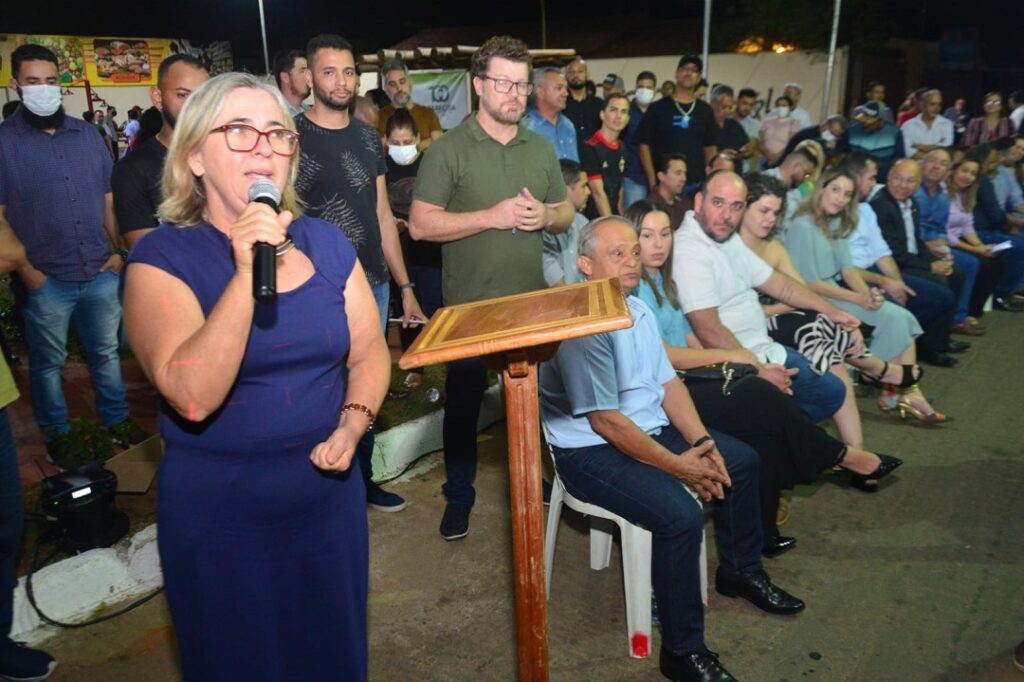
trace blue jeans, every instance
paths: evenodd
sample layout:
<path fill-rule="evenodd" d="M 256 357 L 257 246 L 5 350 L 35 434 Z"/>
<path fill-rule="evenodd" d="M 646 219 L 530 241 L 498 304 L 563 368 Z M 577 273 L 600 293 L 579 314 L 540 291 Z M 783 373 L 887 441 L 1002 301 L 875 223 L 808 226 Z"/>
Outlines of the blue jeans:
<path fill-rule="evenodd" d="M 1003 269 L 1001 275 L 993 293 L 996 298 L 1006 298 L 1024 285 L 1024 236 L 992 231 L 982 231 L 977 234 L 985 244 L 995 244 L 1010 240 L 1013 244 L 1012 248 L 1003 251 L 998 257 Z"/>
<path fill-rule="evenodd" d="M 23 506 L 22 489 L 13 437 L 6 408 L 0 408 L 0 641 L 4 640 L 9 634 L 12 623 L 13 599 L 13 591 L 16 584 L 15 569 L 17 552 L 21 541 L 23 526 Z"/>
<path fill-rule="evenodd" d="M 663 632 L 663 646 L 674 653 L 688 655 L 703 644 L 704 616 L 700 588 L 699 556 L 704 519 L 703 508 L 673 475 L 625 455 L 610 444 L 572 449 L 553 448 L 556 468 L 568 492 L 582 501 L 596 504 L 652 532 L 651 578 Z M 733 484 L 723 500 L 714 502 L 715 531 L 721 570 L 733 576 L 761 569 L 762 530 L 759 503 L 759 456 L 750 446 L 728 435 L 710 430 L 725 461 Z M 672 453 L 683 453 L 690 447 L 671 424 L 653 438 Z"/>
<path fill-rule="evenodd" d="M 111 426 L 129 418 L 118 352 L 118 331 L 122 313 L 117 291 L 120 277 L 115 273 L 106 270 L 88 282 L 68 282 L 49 277 L 40 288 L 28 291 L 24 312 L 25 334 L 29 350 L 29 360 L 31 396 L 36 421 L 48 441 L 51 428 L 65 433 L 68 429 L 68 412 L 61 381 L 61 370 L 66 360 L 69 324 L 74 322 L 78 337 L 86 352 L 97 409 L 104 425 Z"/>
<path fill-rule="evenodd" d="M 368 486 L 372 484 L 373 473 L 372 468 L 372 459 L 375 442 L 374 431 L 367 430 L 356 446 L 356 454 L 364 481 Z M 371 285 L 371 290 L 377 303 L 381 321 L 382 331 L 386 335 L 390 293 L 389 283 Z"/>
<path fill-rule="evenodd" d="M 832 416 L 841 406 L 844 401 L 847 389 L 843 382 L 836 376 L 828 372 L 820 376 L 814 373 L 807 358 L 792 348 L 785 347 L 786 353 L 785 367 L 790 368 L 796 367 L 800 370 L 792 379 L 793 401 L 816 423 Z"/>
<path fill-rule="evenodd" d="M 951 249 L 954 263 L 954 270 L 962 273 L 964 277 L 964 285 L 958 298 L 956 310 L 953 319 L 953 324 L 959 324 L 964 322 L 969 313 L 970 303 L 977 279 L 979 268 L 978 257 L 955 248 Z M 916 288 L 912 283 L 911 288 Z"/>
<path fill-rule="evenodd" d="M 408 270 L 409 279 L 416 285 L 417 297 L 422 310 L 429 320 L 443 304 L 442 297 L 442 272 L 441 268 L 409 265 Z M 421 325 L 400 329 L 401 344 L 403 351 L 408 349 L 418 336 L 422 329 Z M 409 371 L 423 373 L 423 367 Z"/>
<path fill-rule="evenodd" d="M 624 177 L 623 182 L 623 202 L 626 209 L 631 205 L 637 201 L 645 199 L 648 195 L 650 191 L 645 181 L 639 182 L 628 177 Z"/>

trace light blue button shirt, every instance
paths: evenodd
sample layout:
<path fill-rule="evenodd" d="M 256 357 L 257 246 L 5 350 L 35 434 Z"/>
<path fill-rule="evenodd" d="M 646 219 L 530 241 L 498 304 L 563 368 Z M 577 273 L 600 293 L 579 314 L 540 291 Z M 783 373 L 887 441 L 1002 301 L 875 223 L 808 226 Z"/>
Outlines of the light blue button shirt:
<path fill-rule="evenodd" d="M 647 304 L 655 314 L 661 336 L 670 346 L 679 347 L 687 347 L 686 336 L 693 331 L 681 308 L 674 308 L 669 302 L 665 294 L 664 281 L 660 271 L 656 271 L 652 276 L 657 292 L 661 297 L 661 304 L 659 305 L 655 296 L 655 291 L 646 280 L 641 280 L 633 295 L 639 298 Z"/>
<path fill-rule="evenodd" d="M 866 269 L 872 266 L 883 257 L 892 255 L 890 249 L 881 232 L 875 211 L 866 201 L 858 204 L 859 217 L 857 227 L 848 239 L 850 255 L 856 267 Z"/>
<path fill-rule="evenodd" d="M 569 159 L 579 162 L 576 132 L 575 125 L 563 114 L 559 112 L 555 125 L 542 116 L 535 108 L 530 108 L 521 121 L 522 126 L 541 135 L 551 143 L 559 159 Z"/>
<path fill-rule="evenodd" d="M 670 422 L 662 406 L 664 398 L 664 384 L 676 377 L 663 346 L 654 314 L 646 304 L 635 296 L 626 299 L 634 322 L 631 328 L 565 341 L 561 344 L 554 358 L 540 366 L 540 401 L 542 414 L 549 441 L 554 446 L 565 449 L 603 445 L 607 441 L 592 430 L 586 414 L 599 410 L 617 410 L 649 435 L 656 435 Z"/>

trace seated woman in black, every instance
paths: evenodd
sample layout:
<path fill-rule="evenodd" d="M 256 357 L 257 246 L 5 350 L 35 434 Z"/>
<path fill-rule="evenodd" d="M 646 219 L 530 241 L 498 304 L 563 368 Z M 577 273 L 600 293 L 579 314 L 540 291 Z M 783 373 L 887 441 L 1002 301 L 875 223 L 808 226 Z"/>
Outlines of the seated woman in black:
<path fill-rule="evenodd" d="M 801 483 L 813 483 L 825 469 L 838 465 L 849 472 L 852 485 L 866 491 L 875 491 L 880 479 L 903 463 L 899 459 L 848 446 L 829 435 L 812 421 L 791 399 L 772 384 L 754 375 L 727 384 L 717 381 L 687 382 L 687 387 L 704 424 L 740 439 L 752 446 L 762 457 L 760 492 L 765 543 L 763 555 L 774 556 L 794 546 L 795 538 L 780 536 L 776 521 L 780 491 Z M 645 200 L 630 205 L 625 217 L 633 223 L 639 234 L 642 269 L 641 283 L 633 293 L 649 305 L 654 312 L 672 365 L 678 370 L 690 370 L 722 362 L 758 364 L 757 358 L 747 350 L 702 349 L 680 308 L 671 272 L 672 235 L 668 215 Z"/>

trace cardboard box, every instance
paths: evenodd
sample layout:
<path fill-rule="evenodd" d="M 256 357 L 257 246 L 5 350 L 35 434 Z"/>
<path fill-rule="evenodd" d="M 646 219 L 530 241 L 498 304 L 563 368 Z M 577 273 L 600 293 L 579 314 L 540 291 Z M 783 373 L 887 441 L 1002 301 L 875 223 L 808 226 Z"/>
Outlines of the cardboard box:
<path fill-rule="evenodd" d="M 118 480 L 117 492 L 145 494 L 149 490 L 156 475 L 163 456 L 163 439 L 158 435 L 154 435 L 141 443 L 126 450 L 112 457 L 105 463 L 105 467 L 116 475 Z"/>

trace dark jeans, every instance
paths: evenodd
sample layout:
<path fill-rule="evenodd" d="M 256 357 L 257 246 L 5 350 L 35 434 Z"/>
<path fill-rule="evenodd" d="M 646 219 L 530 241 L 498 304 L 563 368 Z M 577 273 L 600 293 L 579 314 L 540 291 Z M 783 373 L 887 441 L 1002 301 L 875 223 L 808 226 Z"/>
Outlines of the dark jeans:
<path fill-rule="evenodd" d="M 469 358 L 448 363 L 445 389 L 446 393 L 443 421 L 443 436 L 444 458 L 447 481 L 441 488 L 448 503 L 471 506 L 475 503 L 475 490 L 473 486 L 477 468 L 477 427 L 482 399 L 487 386 L 487 370 L 482 358 Z"/>
<path fill-rule="evenodd" d="M 792 379 L 793 399 L 814 423 L 831 417 L 841 406 L 845 399 L 846 387 L 839 378 L 830 373 L 826 373 L 820 376 L 814 373 L 807 358 L 792 348 L 785 347 L 787 357 L 784 365 L 788 368 L 798 367 L 799 371 Z"/>
<path fill-rule="evenodd" d="M 1002 274 L 994 290 L 994 295 L 998 298 L 1007 298 L 1024 284 L 1024 236 L 992 231 L 981 231 L 977 234 L 985 244 L 994 244 L 1006 241 L 1011 241 L 1013 246 L 999 254 L 998 259 L 1002 266 Z"/>
<path fill-rule="evenodd" d="M 6 408 L 1 408 L 0 413 L 0 642 L 7 638 L 12 624 L 13 590 L 16 585 L 15 566 L 17 552 L 21 541 L 24 519 L 22 490 L 14 442 Z"/>
<path fill-rule="evenodd" d="M 423 313 L 430 319 L 442 305 L 442 270 L 438 268 L 409 265 L 408 270 L 409 280 L 414 284 L 417 297 Z M 423 327 L 417 325 L 399 329 L 401 345 L 403 351 L 408 349 L 419 335 Z M 422 374 L 424 368 L 420 367 L 409 371 Z"/>
<path fill-rule="evenodd" d="M 808 484 L 814 482 L 824 470 L 837 464 L 847 447 L 815 424 L 797 404 L 767 381 L 754 376 L 733 383 L 729 395 L 723 395 L 721 382 L 688 383 L 687 388 L 704 424 L 742 440 L 756 450 L 761 459 L 759 481 L 762 533 L 766 542 L 778 534 L 777 513 L 781 489 L 790 489 L 796 484 Z"/>
<path fill-rule="evenodd" d="M 700 588 L 700 548 L 704 519 L 703 508 L 674 476 L 626 455 L 609 444 L 572 449 L 553 448 L 556 468 L 568 492 L 582 501 L 596 504 L 652 532 L 651 577 L 663 632 L 663 645 L 673 652 L 684 655 L 697 650 L 703 644 L 704 616 Z M 725 434 L 711 430 L 733 482 L 723 501 L 714 502 L 715 531 L 721 570 L 731 574 L 745 574 L 761 568 L 760 553 L 762 542 L 758 495 L 759 455 L 746 444 Z M 684 452 L 690 447 L 674 427 L 668 426 L 654 439 L 674 454 Z"/>
<path fill-rule="evenodd" d="M 956 302 L 965 285 L 965 274 L 954 268 L 954 274 L 947 278 L 922 270 L 908 268 L 902 271 L 904 281 L 916 292 L 916 296 L 908 296 L 905 308 L 912 313 L 921 325 L 923 332 L 916 340 L 918 350 L 921 355 L 926 356 L 944 352 L 948 349 L 950 331 L 956 311 Z M 871 267 L 872 271 L 879 272 L 876 267 Z"/>

